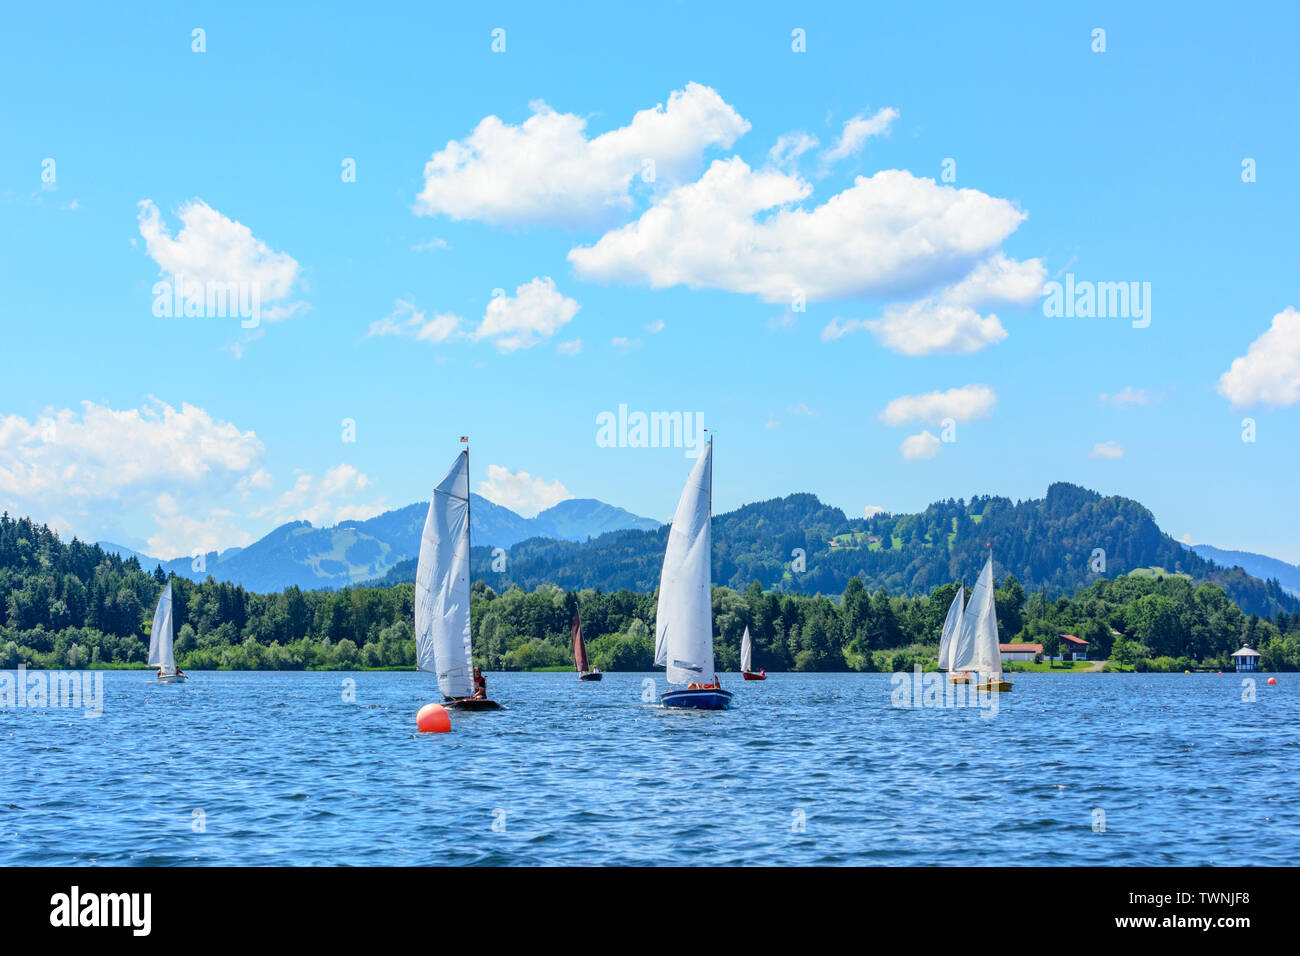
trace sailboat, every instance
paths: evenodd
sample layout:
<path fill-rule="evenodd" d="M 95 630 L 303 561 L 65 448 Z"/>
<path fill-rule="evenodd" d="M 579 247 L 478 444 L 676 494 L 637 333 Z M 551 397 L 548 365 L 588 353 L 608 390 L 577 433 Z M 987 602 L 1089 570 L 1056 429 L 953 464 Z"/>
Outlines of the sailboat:
<path fill-rule="evenodd" d="M 1010 692 L 1013 685 L 1003 677 L 998 634 L 992 557 L 990 553 L 963 614 L 961 628 L 951 651 L 950 670 L 977 674 L 975 689 L 998 692 Z M 969 676 L 964 680 L 953 678 L 958 682 L 971 682 Z"/>
<path fill-rule="evenodd" d="M 722 689 L 714 669 L 711 600 L 711 482 L 712 442 L 711 438 L 688 477 L 671 525 L 660 582 L 656 619 L 655 665 L 665 667 L 668 684 L 687 684 L 684 689 L 670 690 L 659 696 L 662 707 L 714 710 L 729 709 L 733 694 Z M 712 683 L 705 683 L 712 674 Z"/>
<path fill-rule="evenodd" d="M 752 641 L 748 626 L 746 626 L 742 637 L 741 648 L 741 668 L 743 679 L 747 681 L 761 681 L 766 679 L 765 670 L 758 673 L 752 672 Z"/>
<path fill-rule="evenodd" d="M 947 613 L 942 629 L 938 657 L 938 667 L 939 671 L 950 670 L 951 653 L 954 636 L 960 632 L 963 613 L 964 581 L 955 596 Z"/>
<path fill-rule="evenodd" d="M 188 680 L 187 676 L 178 670 L 175 664 L 173 645 L 173 598 L 172 585 L 169 580 L 161 596 L 156 609 L 151 629 L 149 653 L 147 659 L 148 665 L 159 668 L 157 683 L 182 683 Z"/>
<path fill-rule="evenodd" d="M 418 669 L 436 674 L 444 706 L 467 710 L 499 710 L 500 704 L 475 694 L 471 649 L 469 469 L 468 447 L 461 452 L 442 481 L 434 488 L 422 535 L 416 573 L 414 618 Z"/>
<path fill-rule="evenodd" d="M 604 675 L 599 671 L 590 667 L 584 640 L 581 629 L 579 610 L 575 602 L 571 627 L 572 647 L 579 680 L 584 681 L 600 681 Z"/>

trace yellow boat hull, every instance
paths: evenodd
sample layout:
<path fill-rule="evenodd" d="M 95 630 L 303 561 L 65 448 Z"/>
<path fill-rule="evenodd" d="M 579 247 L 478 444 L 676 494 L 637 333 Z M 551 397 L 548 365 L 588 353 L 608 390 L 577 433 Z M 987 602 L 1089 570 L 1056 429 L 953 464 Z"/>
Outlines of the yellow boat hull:
<path fill-rule="evenodd" d="M 967 684 L 971 683 L 971 679 L 967 676 L 953 675 L 950 678 L 950 683 L 955 684 Z"/>
<path fill-rule="evenodd" d="M 1012 682 L 1003 680 L 991 681 L 977 685 L 977 690 L 991 692 L 1010 692 L 1013 686 Z"/>

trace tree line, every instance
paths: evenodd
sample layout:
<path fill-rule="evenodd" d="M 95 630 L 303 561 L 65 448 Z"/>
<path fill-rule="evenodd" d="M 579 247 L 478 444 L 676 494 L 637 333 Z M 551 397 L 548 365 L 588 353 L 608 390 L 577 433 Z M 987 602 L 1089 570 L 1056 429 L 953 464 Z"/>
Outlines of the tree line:
<path fill-rule="evenodd" d="M 996 593 L 1001 639 L 1039 642 L 1065 632 L 1091 642 L 1092 656 L 1143 668 L 1231 667 L 1230 654 L 1247 641 L 1261 652 L 1264 670 L 1300 670 L 1300 613 L 1280 612 L 1271 618 L 1245 614 L 1220 586 L 1176 576 L 1099 578 L 1069 597 L 1027 592 L 1015 575 L 1004 574 Z M 264 595 L 209 578 L 202 582 L 171 577 L 177 662 L 185 669 L 397 668 L 414 666 L 413 584 L 314 591 L 294 587 Z M 145 662 L 153 610 L 169 576 L 74 539 L 66 543 L 45 526 L 0 515 L 0 667 L 138 666 Z M 836 596 L 779 592 L 754 581 L 744 588 L 713 587 L 715 658 L 719 671 L 738 670 L 740 638 L 747 626 L 754 641 L 754 665 L 772 671 L 895 671 L 932 663 L 944 617 L 959 585 L 949 581 L 915 597 L 868 589 L 860 577 L 852 577 Z M 570 622 L 577 607 L 593 664 L 603 670 L 652 670 L 656 595 L 646 591 L 509 587 L 498 593 L 480 579 L 472 585 L 472 638 L 476 662 L 492 670 L 571 667 Z"/>

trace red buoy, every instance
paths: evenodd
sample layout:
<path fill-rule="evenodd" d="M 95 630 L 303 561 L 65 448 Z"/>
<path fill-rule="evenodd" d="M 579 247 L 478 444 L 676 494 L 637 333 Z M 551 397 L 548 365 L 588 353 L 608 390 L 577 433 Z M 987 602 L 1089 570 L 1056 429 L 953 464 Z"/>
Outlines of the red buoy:
<path fill-rule="evenodd" d="M 417 728 L 422 733 L 445 733 L 450 732 L 451 728 L 450 718 L 445 708 L 437 703 L 430 703 L 423 706 L 417 714 Z"/>
<path fill-rule="evenodd" d="M 1277 683 L 1276 678 L 1270 677 L 1267 683 L 1271 685 L 1275 685 Z"/>

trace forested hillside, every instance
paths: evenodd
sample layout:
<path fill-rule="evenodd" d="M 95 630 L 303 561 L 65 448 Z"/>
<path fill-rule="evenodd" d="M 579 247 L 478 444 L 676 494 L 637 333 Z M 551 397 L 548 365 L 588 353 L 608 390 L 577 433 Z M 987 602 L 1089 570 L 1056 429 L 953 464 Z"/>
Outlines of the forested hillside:
<path fill-rule="evenodd" d="M 413 666 L 413 587 L 405 585 L 259 594 L 211 579 L 198 583 L 173 577 L 177 657 L 183 668 L 287 669 Z M 63 542 L 44 525 L 0 515 L 0 666 L 69 667 L 143 664 L 154 607 L 168 577 L 158 568 L 151 571 L 80 541 Z M 1097 580 L 1069 598 L 1048 599 L 1027 592 L 1014 575 L 1002 576 L 996 598 L 1003 641 L 1017 636 L 1033 641 L 1064 630 L 1091 642 L 1096 655 L 1149 667 L 1180 670 L 1197 662 L 1221 669 L 1244 639 L 1261 650 L 1265 669 L 1300 668 L 1300 613 L 1282 613 L 1267 621 L 1243 613 L 1216 584 L 1195 585 L 1184 577 L 1135 576 Z M 944 582 L 927 595 L 899 596 L 882 589 L 872 592 L 855 576 L 835 598 L 766 591 L 755 581 L 743 589 L 713 588 L 716 661 L 720 670 L 736 669 L 741 635 L 747 625 L 755 639 L 755 665 L 770 670 L 895 670 L 931 660 L 942 619 L 957 589 Z M 579 607 L 593 663 L 605 670 L 651 670 L 656 595 L 632 590 L 567 592 L 549 583 L 529 592 L 517 587 L 499 593 L 478 580 L 473 586 L 472 625 L 476 660 L 490 668 L 520 669 L 568 665 L 571 608 Z"/>
<path fill-rule="evenodd" d="M 1184 547 L 1157 526 L 1151 513 L 1137 502 L 1121 497 L 1105 497 L 1071 484 L 1056 483 L 1043 498 L 1017 502 L 997 496 L 934 503 L 921 513 L 852 519 L 808 493 L 747 505 L 713 520 L 713 573 L 715 583 L 742 589 L 756 579 L 764 588 L 797 594 L 841 594 L 852 578 L 860 577 L 870 592 L 886 587 L 893 594 L 923 595 L 943 584 L 976 578 L 991 543 L 997 575 L 1013 574 L 1029 592 L 1045 592 L 1049 599 L 1069 594 L 1097 580 L 1152 568 L 1154 573 L 1187 574 L 1196 583 L 1217 583 L 1247 612 L 1265 616 L 1300 611 L 1300 601 L 1274 581 L 1264 582 L 1237 568 L 1223 568 Z M 668 533 L 667 525 L 655 531 L 618 531 L 584 543 L 529 539 L 509 549 L 503 571 L 495 571 L 486 550 L 475 557 L 474 575 L 499 591 L 516 584 L 528 590 L 551 582 L 565 588 L 652 590 L 657 584 Z M 413 581 L 414 561 L 399 563 L 382 581 Z M 1093 571 L 1097 549 L 1104 553 L 1104 572 Z M 796 548 L 803 552 L 804 570 L 798 570 Z"/>

